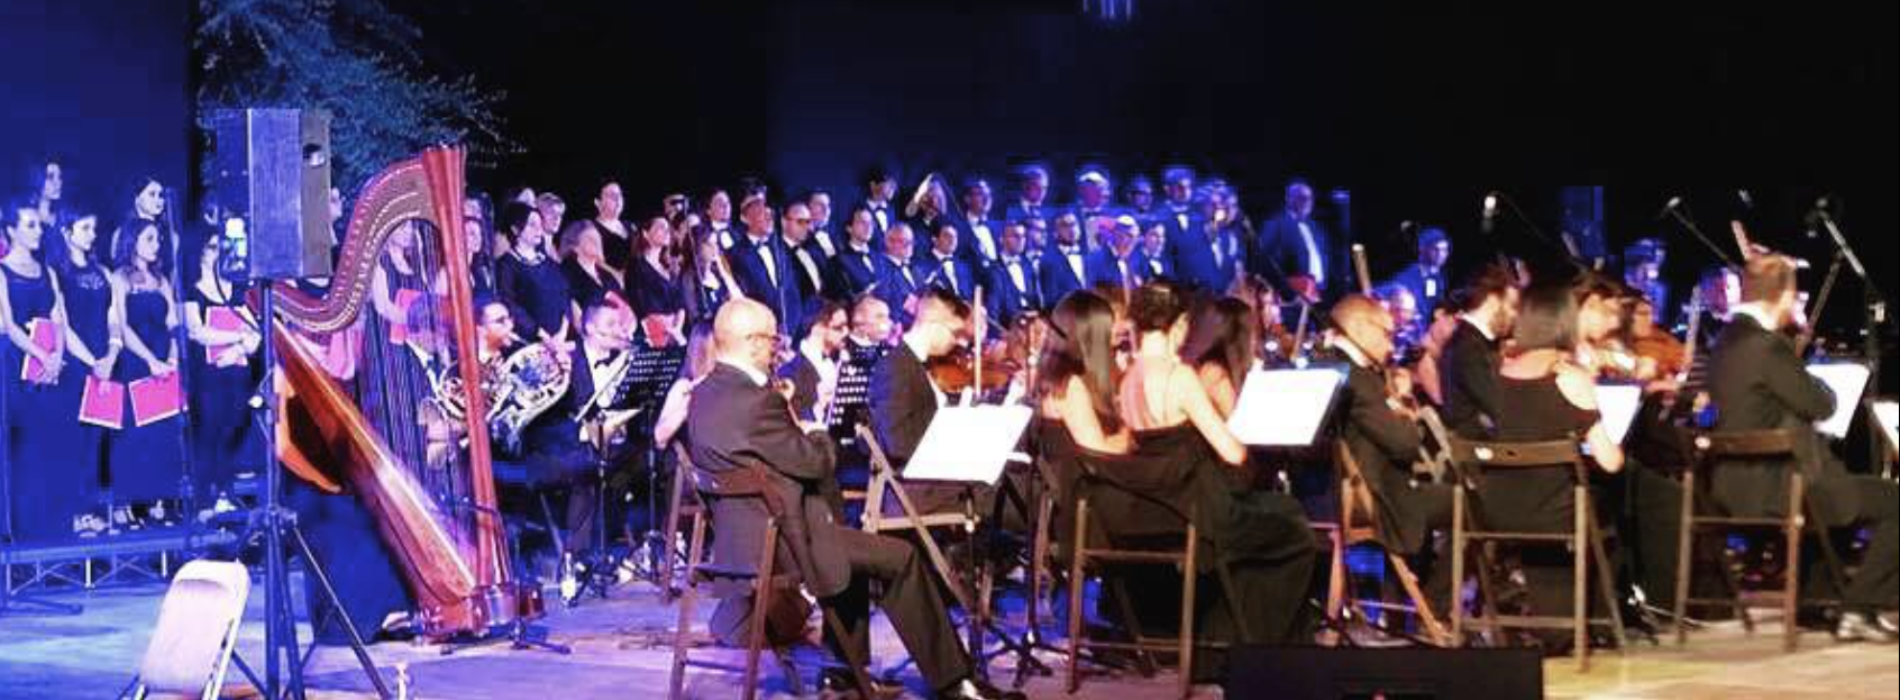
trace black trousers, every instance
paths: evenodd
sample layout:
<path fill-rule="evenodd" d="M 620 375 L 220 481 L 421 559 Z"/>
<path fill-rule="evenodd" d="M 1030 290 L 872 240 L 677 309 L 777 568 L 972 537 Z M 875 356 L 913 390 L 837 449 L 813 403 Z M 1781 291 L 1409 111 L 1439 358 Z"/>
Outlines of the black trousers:
<path fill-rule="evenodd" d="M 1827 477 L 1823 482 L 1839 482 L 1817 484 L 1817 490 L 1850 490 L 1855 494 L 1853 512 L 1842 514 L 1847 522 L 1830 524 L 1871 529 L 1872 537 L 1859 569 L 1846 584 L 1842 596 L 1843 603 L 1850 609 L 1873 610 L 1893 607 L 1900 594 L 1900 487 L 1893 482 L 1876 476 Z M 1844 504 L 1835 504 L 1834 509 L 1838 512 Z"/>
<path fill-rule="evenodd" d="M 857 659 L 870 659 L 870 623 L 874 588 L 882 592 L 877 600 L 929 687 L 938 691 L 971 675 L 971 665 L 924 559 L 908 541 L 833 526 L 824 536 L 842 539 L 853 576 L 845 591 L 819 602 L 836 615 L 850 639 L 840 640 L 827 628 L 824 641 L 840 661 L 847 659 L 844 645 L 848 643 Z M 736 595 L 722 600 L 709 623 L 715 636 L 723 640 L 743 640 L 753 609 L 748 595 Z"/>

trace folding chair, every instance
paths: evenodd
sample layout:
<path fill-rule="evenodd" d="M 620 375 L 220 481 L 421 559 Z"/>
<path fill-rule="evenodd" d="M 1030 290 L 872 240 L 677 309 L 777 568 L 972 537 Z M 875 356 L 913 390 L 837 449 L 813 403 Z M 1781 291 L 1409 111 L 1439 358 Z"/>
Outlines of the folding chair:
<path fill-rule="evenodd" d="M 673 575 L 678 563 L 675 545 L 679 540 L 681 522 L 696 523 L 701 517 L 704 507 L 692 482 L 688 469 L 677 466 L 674 470 L 662 535 L 663 543 L 659 564 L 658 580 L 662 602 L 670 602 L 679 596 L 673 585 Z M 675 442 L 676 465 L 686 465 L 690 461 L 683 442 Z"/>
<path fill-rule="evenodd" d="M 133 682 L 118 697 L 142 700 L 153 693 L 198 697 L 204 700 L 220 698 L 225 678 L 231 663 L 250 588 L 249 572 L 241 563 L 198 560 L 181 566 L 162 603 L 159 619 Z"/>
<path fill-rule="evenodd" d="M 1489 582 L 1489 567 L 1479 568 L 1480 593 L 1485 599 L 1485 615 L 1481 620 L 1468 622 L 1462 605 L 1453 604 L 1451 638 L 1461 644 L 1466 624 L 1488 628 L 1571 629 L 1580 672 L 1588 672 L 1590 656 L 1589 629 L 1592 624 L 1609 626 L 1620 654 L 1626 647 L 1623 625 L 1600 529 L 1596 523 L 1589 488 L 1587 467 L 1577 443 L 1572 440 L 1527 443 L 1471 442 L 1453 438 L 1450 444 L 1455 466 L 1462 472 L 1454 491 L 1452 576 L 1456 586 L 1463 584 L 1466 555 L 1470 544 L 1511 543 L 1566 547 L 1573 554 L 1572 611 L 1568 616 L 1532 615 L 1502 616 L 1495 613 L 1495 585 Z M 1573 479 L 1573 523 L 1568 532 L 1515 532 L 1491 530 L 1477 523 L 1469 509 L 1474 490 L 1481 500 L 1484 490 L 1477 474 L 1482 471 L 1568 468 Z M 1595 558 L 1596 587 L 1609 617 L 1589 617 L 1590 559 Z"/>
<path fill-rule="evenodd" d="M 1386 543 L 1379 533 L 1382 525 L 1380 505 L 1346 443 L 1342 440 L 1336 442 L 1336 451 L 1341 480 L 1339 522 L 1331 524 L 1332 544 L 1331 573 L 1326 610 L 1329 619 L 1337 619 L 1342 609 L 1348 607 L 1398 611 L 1415 615 L 1427 638 L 1434 645 L 1451 646 L 1452 639 L 1420 588 L 1417 578 L 1397 548 Z M 1350 573 L 1345 561 L 1345 550 L 1359 545 L 1374 545 L 1381 550 L 1409 600 L 1409 604 L 1390 604 L 1383 601 L 1359 601 L 1346 593 Z"/>
<path fill-rule="evenodd" d="M 966 536 L 977 528 L 978 520 L 968 503 L 962 512 L 920 514 L 900 477 L 868 425 L 859 425 L 857 430 L 860 443 L 867 449 L 870 457 L 871 478 L 866 494 L 862 529 L 868 533 L 916 532 L 928 559 L 960 606 L 969 611 L 976 610 L 970 597 L 940 546 L 930 534 L 931 528 L 951 528 Z M 884 516 L 884 500 L 887 495 L 895 498 L 902 514 L 896 517 Z"/>
<path fill-rule="evenodd" d="M 1807 481 L 1796 463 L 1795 434 L 1787 430 L 1710 433 L 1696 438 L 1693 443 L 1697 455 L 1692 468 L 1684 473 L 1674 615 L 1676 620 L 1684 620 L 1689 605 L 1730 605 L 1749 633 L 1753 634 L 1755 626 L 1740 581 L 1725 552 L 1719 561 L 1733 599 L 1691 599 L 1689 586 L 1694 564 L 1694 544 L 1698 530 L 1772 529 L 1780 532 L 1785 541 L 1783 590 L 1775 597 L 1784 619 L 1783 648 L 1786 653 L 1797 649 L 1800 630 L 1797 620 L 1800 599 L 1804 528 L 1816 534 L 1827 571 L 1840 580 L 1838 559 L 1819 520 L 1811 518 L 1811 509 L 1806 496 Z M 1697 514 L 1697 505 L 1707 487 L 1698 485 L 1698 470 L 1707 476 L 1728 460 L 1774 461 L 1786 464 L 1788 503 L 1781 516 L 1738 517 L 1723 511 L 1708 497 L 1710 515 Z M 1677 624 L 1677 645 L 1686 644 L 1687 625 Z M 1831 605 L 1838 601 L 1810 600 L 1809 605 Z"/>

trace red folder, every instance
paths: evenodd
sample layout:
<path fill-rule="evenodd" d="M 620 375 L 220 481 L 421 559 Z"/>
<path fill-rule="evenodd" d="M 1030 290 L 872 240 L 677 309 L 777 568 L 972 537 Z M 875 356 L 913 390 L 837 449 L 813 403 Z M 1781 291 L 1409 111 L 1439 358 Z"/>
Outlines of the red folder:
<path fill-rule="evenodd" d="M 239 332 L 248 328 L 248 324 L 232 307 L 214 306 L 208 309 L 206 315 L 206 325 L 211 329 L 227 332 Z M 233 345 L 229 344 L 207 345 L 206 356 L 207 363 L 213 366 L 235 366 L 243 364 L 242 361 L 231 363 L 220 363 L 220 358 Z"/>
<path fill-rule="evenodd" d="M 34 345 L 47 352 L 57 351 L 60 346 L 61 327 L 49 319 L 37 318 L 29 321 L 28 330 L 31 341 Z M 46 381 L 47 369 L 36 357 L 29 355 L 24 359 L 21 376 L 22 381 Z"/>
<path fill-rule="evenodd" d="M 87 375 L 78 418 L 83 423 L 104 427 L 116 430 L 123 429 L 126 397 L 126 386 L 121 383 L 99 379 L 93 375 Z"/>
<path fill-rule="evenodd" d="M 654 314 L 646 317 L 643 321 L 642 326 L 650 348 L 665 348 L 671 344 L 672 337 L 666 316 Z"/>
<path fill-rule="evenodd" d="M 142 427 L 157 421 L 172 417 L 180 413 L 182 408 L 182 397 L 179 373 L 175 371 L 162 375 L 157 375 L 130 382 L 129 389 L 135 425 Z"/>
<path fill-rule="evenodd" d="M 391 320 L 387 320 L 387 336 L 392 344 L 402 344 L 406 342 L 409 311 L 421 296 L 420 292 L 410 289 L 401 289 L 396 291 L 392 301 L 398 310 L 398 318 Z"/>

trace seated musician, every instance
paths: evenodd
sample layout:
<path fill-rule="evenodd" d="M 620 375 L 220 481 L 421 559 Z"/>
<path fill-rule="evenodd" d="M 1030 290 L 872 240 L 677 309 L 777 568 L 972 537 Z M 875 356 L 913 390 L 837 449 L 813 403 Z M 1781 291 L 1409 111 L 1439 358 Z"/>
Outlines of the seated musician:
<path fill-rule="evenodd" d="M 1193 368 L 1222 419 L 1231 415 L 1238 400 L 1240 389 L 1255 361 L 1254 345 L 1257 334 L 1254 324 L 1257 315 L 1249 305 L 1239 299 L 1229 297 L 1215 300 L 1204 300 L 1196 304 L 1189 326 L 1189 333 L 1182 350 L 1182 360 Z"/>
<path fill-rule="evenodd" d="M 1539 442 L 1576 439 L 1585 444 L 1596 465 L 1605 472 L 1618 473 L 1624 464 L 1624 453 L 1605 428 L 1597 404 L 1594 375 L 1576 363 L 1575 355 L 1582 333 L 1576 296 L 1569 284 L 1543 283 L 1524 290 L 1512 337 L 1513 343 L 1495 378 L 1496 439 L 1503 442 Z M 1486 528 L 1517 532 L 1567 532 L 1572 527 L 1575 510 L 1572 470 L 1554 467 L 1547 469 L 1519 469 L 1487 473 L 1478 510 Z M 1547 547 L 1526 548 L 1521 556 L 1532 615 L 1560 615 L 1571 609 L 1571 553 Z M 1565 631 L 1541 636 L 1549 653 L 1566 654 L 1572 637 Z"/>
<path fill-rule="evenodd" d="M 1376 302 L 1359 295 L 1348 295 L 1335 304 L 1330 314 L 1336 331 L 1330 344 L 1348 358 L 1349 372 L 1345 393 L 1341 396 L 1337 425 L 1380 508 L 1381 541 L 1402 555 L 1422 555 L 1432 542 L 1431 530 L 1448 531 L 1452 518 L 1452 493 L 1448 486 L 1414 483 L 1411 466 L 1419 455 L 1420 434 L 1414 422 L 1400 409 L 1401 399 L 1390 394 L 1381 369 L 1391 360 L 1395 345 L 1394 318 Z M 1448 566 L 1435 566 L 1429 576 L 1426 590 L 1434 609 L 1442 614 L 1449 599 L 1450 582 Z"/>
<path fill-rule="evenodd" d="M 1499 410 L 1496 398 L 1498 388 L 1499 346 L 1502 339 L 1512 331 L 1520 296 L 1513 274 L 1500 264 L 1487 267 L 1469 282 L 1466 292 L 1466 309 L 1459 317 L 1459 322 L 1438 356 L 1436 374 L 1443 403 L 1443 417 L 1447 428 L 1455 434 L 1470 438 L 1486 437 L 1497 424 Z"/>
<path fill-rule="evenodd" d="M 1136 336 L 1133 359 L 1119 385 L 1114 410 L 1133 433 L 1135 463 L 1146 473 L 1110 475 L 1128 481 L 1155 481 L 1176 474 L 1180 481 L 1159 487 L 1179 489 L 1172 495 L 1181 505 L 1198 504 L 1201 528 L 1211 546 L 1205 562 L 1224 562 L 1233 570 L 1234 590 L 1257 644 L 1295 643 L 1309 639 L 1307 596 L 1315 559 L 1315 539 L 1298 502 L 1288 495 L 1250 490 L 1246 481 L 1247 449 L 1227 427 L 1192 368 L 1180 359 L 1189 325 L 1182 293 L 1169 282 L 1153 282 L 1134 290 L 1128 311 Z M 1239 628 L 1225 605 L 1212 604 L 1204 608 L 1201 628 L 1212 639 L 1234 639 Z"/>
<path fill-rule="evenodd" d="M 722 307 L 714 323 L 717 367 L 694 391 L 687 422 L 691 456 L 696 467 L 713 478 L 755 474 L 784 509 L 780 525 L 787 568 L 801 577 L 806 588 L 841 619 L 859 659 L 868 657 L 870 588 L 881 587 L 880 603 L 925 680 L 939 698 L 1021 698 L 1021 694 L 1001 692 L 972 677 L 972 667 L 924 564 L 911 544 L 838 526 L 820 493 L 822 484 L 832 479 L 834 447 L 822 424 L 797 421 L 786 397 L 771 385 L 777 323 L 767 307 L 738 298 Z M 755 559 L 768 511 L 760 499 L 726 499 L 711 502 L 714 531 L 713 560 L 732 567 Z M 741 596 L 724 598 L 712 619 L 713 632 L 729 644 L 742 642 L 751 601 Z"/>
<path fill-rule="evenodd" d="M 1837 640 L 1894 642 L 1896 635 L 1890 620 L 1877 614 L 1896 600 L 1897 513 L 1900 497 L 1893 481 L 1849 473 L 1812 426 L 1833 414 L 1837 399 L 1825 385 L 1807 373 L 1792 344 L 1781 332 L 1800 323 L 1795 262 L 1783 256 L 1768 255 L 1750 259 L 1741 278 L 1742 302 L 1714 346 L 1710 388 L 1718 414 L 1716 431 L 1791 429 L 1798 432 L 1797 453 L 1809 482 L 1808 497 L 1814 515 L 1829 527 L 1865 527 L 1874 533 L 1860 569 L 1840 592 L 1843 606 L 1835 632 Z M 1711 486 L 1716 502 L 1739 517 L 1782 515 L 1788 499 L 1785 465 L 1738 463 L 1717 465 Z M 1816 592 L 1814 587 L 1803 585 L 1802 593 Z"/>
<path fill-rule="evenodd" d="M 779 368 L 778 376 L 792 382 L 794 387 L 793 406 L 802 421 L 824 421 L 838 381 L 840 357 L 849 326 L 845 308 L 834 301 L 823 301 L 809 317 L 809 324 L 792 360 Z"/>
<path fill-rule="evenodd" d="M 597 405 L 612 398 L 615 389 L 607 384 L 620 380 L 619 371 L 630 359 L 625 356 L 630 344 L 624 314 L 608 303 L 585 308 L 582 315 L 582 337 L 571 353 L 572 372 L 567 394 L 527 427 L 525 440 L 530 466 L 541 474 L 539 481 L 571 483 L 566 522 L 569 535 L 565 542 L 570 552 L 585 550 L 592 546 L 593 520 L 597 506 L 598 479 L 592 474 L 600 460 L 615 466 L 627 458 L 610 440 L 605 455 L 584 442 L 584 429 L 601 420 L 613 421 L 627 414 L 618 412 L 619 407 Z"/>
<path fill-rule="evenodd" d="M 899 345 L 880 359 L 872 372 L 869 393 L 870 424 L 880 446 L 895 468 L 901 469 L 915 452 L 938 409 L 953 401 L 935 382 L 927 367 L 932 360 L 948 356 L 958 348 L 966 334 L 971 314 L 970 307 L 948 290 L 927 288 L 920 291 L 913 322 L 903 335 Z M 908 489 L 921 512 L 937 512 L 955 507 L 965 491 L 961 486 L 921 486 Z"/>
<path fill-rule="evenodd" d="M 686 347 L 686 355 L 680 367 L 680 375 L 670 387 L 663 401 L 655 423 L 654 441 L 657 448 L 667 449 L 685 426 L 692 390 L 709 375 L 714 366 L 711 324 L 702 322 L 694 325 L 688 336 Z"/>

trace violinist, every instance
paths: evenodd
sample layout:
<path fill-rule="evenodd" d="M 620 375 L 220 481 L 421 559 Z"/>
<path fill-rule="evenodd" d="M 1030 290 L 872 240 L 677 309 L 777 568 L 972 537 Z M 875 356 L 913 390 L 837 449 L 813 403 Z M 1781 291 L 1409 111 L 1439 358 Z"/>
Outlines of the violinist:
<path fill-rule="evenodd" d="M 1251 305 L 1256 317 L 1253 326 L 1258 332 L 1257 357 L 1262 366 L 1279 366 L 1287 364 L 1295 353 L 1296 339 L 1293 332 L 1285 325 L 1280 296 L 1273 286 L 1258 277 L 1249 277 L 1244 281 L 1237 283 L 1237 296 Z"/>
<path fill-rule="evenodd" d="M 949 291 L 937 288 L 920 289 L 913 325 L 907 329 L 897 347 L 883 356 L 872 371 L 869 394 L 870 423 L 879 444 L 895 468 L 901 469 L 915 452 L 938 409 L 953 402 L 947 391 L 937 383 L 927 368 L 932 361 L 953 354 L 967 335 L 971 316 L 971 308 Z M 942 493 L 912 488 L 920 510 L 931 511 L 954 505 L 961 489 L 941 489 Z"/>
<path fill-rule="evenodd" d="M 1252 308 L 1239 299 L 1229 297 L 1215 300 L 1203 300 L 1197 303 L 1190 317 L 1189 332 L 1181 351 L 1182 361 L 1192 367 L 1222 419 L 1230 417 L 1238 400 L 1241 387 L 1253 365 L 1255 358 L 1253 339 L 1258 335 L 1254 329 L 1255 315 Z"/>

